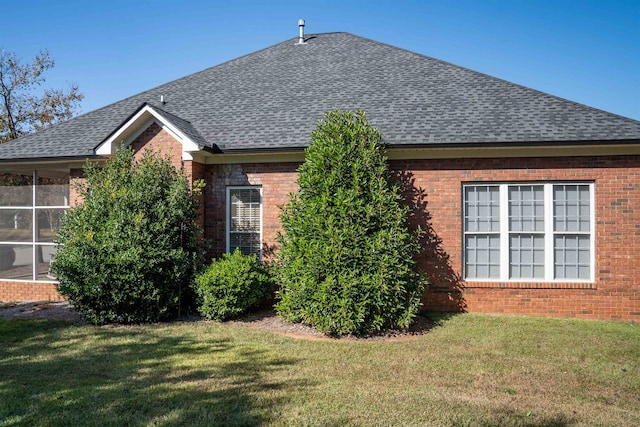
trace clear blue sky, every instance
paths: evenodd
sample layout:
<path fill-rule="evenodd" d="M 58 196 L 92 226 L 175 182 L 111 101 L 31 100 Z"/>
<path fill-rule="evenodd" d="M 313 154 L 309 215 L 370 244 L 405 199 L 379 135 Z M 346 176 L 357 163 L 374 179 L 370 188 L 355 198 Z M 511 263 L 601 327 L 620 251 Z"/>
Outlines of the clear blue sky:
<path fill-rule="evenodd" d="M 47 74 L 47 87 L 62 88 L 76 82 L 85 96 L 81 111 L 87 112 L 158 85 L 297 36 L 297 19 L 306 19 L 306 33 L 345 31 L 440 59 L 578 102 L 640 120 L 640 0 L 565 0 L 527 1 L 460 0 L 382 1 L 373 0 L 257 1 L 122 0 L 104 1 L 0 0 L 2 27 L 0 31 L 0 50 L 13 51 L 27 61 L 41 49 L 48 48 L 57 66 Z"/>

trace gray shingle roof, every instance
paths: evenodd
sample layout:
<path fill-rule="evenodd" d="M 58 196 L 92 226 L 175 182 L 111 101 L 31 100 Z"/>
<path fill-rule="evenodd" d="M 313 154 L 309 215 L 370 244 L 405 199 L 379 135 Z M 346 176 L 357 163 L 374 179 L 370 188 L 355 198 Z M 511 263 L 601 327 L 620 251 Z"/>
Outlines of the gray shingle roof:
<path fill-rule="evenodd" d="M 0 145 L 0 160 L 91 156 L 95 148 L 144 103 L 158 103 L 162 94 L 167 103 L 157 110 L 202 145 L 223 151 L 300 148 L 308 144 L 310 133 L 325 112 L 334 109 L 365 110 L 372 124 L 381 130 L 387 143 L 393 146 L 425 145 L 563 143 L 640 141 L 640 122 L 566 100 L 419 54 L 346 33 L 327 33 L 309 36 L 305 45 L 299 45 L 292 39 L 152 89 L 21 139 Z"/>

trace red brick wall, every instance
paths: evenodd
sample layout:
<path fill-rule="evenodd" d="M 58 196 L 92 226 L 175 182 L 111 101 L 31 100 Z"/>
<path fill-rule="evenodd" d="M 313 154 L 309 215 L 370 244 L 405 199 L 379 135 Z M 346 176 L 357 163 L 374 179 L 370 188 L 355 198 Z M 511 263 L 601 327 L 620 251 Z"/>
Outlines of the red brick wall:
<path fill-rule="evenodd" d="M 391 167 L 398 172 L 405 185 L 406 194 L 414 207 L 412 221 L 427 231 L 423 241 L 425 251 L 419 263 L 429 273 L 432 283 L 424 298 L 425 308 L 437 310 L 462 310 L 478 312 L 607 319 L 640 320 L 640 156 L 592 157 L 509 159 L 397 160 L 391 162 Z M 596 240 L 595 283 L 466 282 L 462 278 L 462 182 L 510 182 L 514 181 L 591 181 L 595 183 Z M 192 162 L 184 162 L 185 173 L 195 179 L 203 177 L 206 182 L 203 207 L 205 236 L 211 243 L 210 257 L 220 256 L 226 250 L 226 186 L 257 185 L 262 187 L 263 201 L 263 238 L 266 256 L 275 248 L 279 210 L 278 206 L 287 202 L 289 193 L 296 190 L 297 163 L 270 163 L 203 166 Z M 181 157 L 181 146 L 164 131 L 154 125 L 140 137 L 137 147 L 162 145 L 173 146 L 167 152 Z M 0 299 L 5 299 L 3 292 L 15 292 L 16 288 L 27 289 L 31 286 L 41 286 L 43 290 L 54 285 L 0 282 Z M 37 292 L 34 288 L 22 296 L 29 300 Z"/>
<path fill-rule="evenodd" d="M 513 313 L 529 315 L 631 320 L 640 320 L 640 156 L 621 157 L 591 157 L 512 159 L 476 159 L 397 161 L 392 162 L 392 169 L 405 172 L 404 179 L 412 182 L 414 189 L 419 189 L 424 214 L 413 220 L 430 232 L 427 241 L 427 259 L 420 262 L 430 272 L 432 285 L 424 297 L 425 306 L 430 309 L 460 309 L 478 312 Z M 466 282 L 462 280 L 462 182 L 551 181 L 569 181 L 580 180 L 593 181 L 595 185 L 595 243 L 596 249 L 595 282 L 591 284 L 579 283 Z"/>
<path fill-rule="evenodd" d="M 136 153 L 136 158 L 140 158 L 145 149 L 150 149 L 164 156 L 169 156 L 174 167 L 179 171 L 182 167 L 182 145 L 176 139 L 154 122 L 130 145 Z"/>
<path fill-rule="evenodd" d="M 71 207 L 75 206 L 82 203 L 82 199 L 78 192 L 76 187 L 83 184 L 86 181 L 84 177 L 84 173 L 82 169 L 72 169 L 70 172 L 70 179 L 69 186 L 70 198 L 69 202 Z"/>
<path fill-rule="evenodd" d="M 392 161 L 391 166 L 405 183 L 405 193 L 413 206 L 412 223 L 428 231 L 422 241 L 426 251 L 420 258 L 420 266 L 428 272 L 432 283 L 424 298 L 425 307 L 434 310 L 444 310 L 605 319 L 640 320 L 640 163 L 640 156 L 622 157 L 544 158 L 524 159 L 477 159 Z M 462 278 L 462 182 L 502 182 L 507 181 L 595 181 L 596 241 L 595 283 L 466 282 Z M 206 218 L 206 235 L 212 244 L 211 256 L 217 256 L 225 251 L 225 188 L 229 185 L 261 185 L 263 190 L 263 238 L 265 247 L 274 248 L 277 230 L 278 206 L 287 202 L 289 192 L 296 190 L 297 163 L 274 164 L 207 165 L 205 175 L 208 187 L 205 192 Z"/>
<path fill-rule="evenodd" d="M 183 161 L 183 170 L 188 179 L 189 183 L 193 184 L 196 180 L 204 180 L 205 176 L 205 166 L 200 163 L 192 161 Z M 198 221 L 198 225 L 203 231 L 204 229 L 205 208 L 204 203 L 204 193 L 198 197 L 199 203 L 199 207 L 198 212 L 199 216 Z"/>
<path fill-rule="evenodd" d="M 205 172 L 206 185 L 205 190 L 205 236 L 211 245 L 209 256 L 217 257 L 226 251 L 226 186 L 254 185 L 262 187 L 263 253 L 268 258 L 275 247 L 276 234 L 280 228 L 278 218 L 280 211 L 279 206 L 289 201 L 289 193 L 297 190 L 297 163 L 262 163 L 258 164 L 220 165 L 207 165 Z"/>
<path fill-rule="evenodd" d="M 0 281 L 0 301 L 57 301 L 65 299 L 56 291 L 56 284 L 50 283 L 45 283 L 4 281 Z"/>

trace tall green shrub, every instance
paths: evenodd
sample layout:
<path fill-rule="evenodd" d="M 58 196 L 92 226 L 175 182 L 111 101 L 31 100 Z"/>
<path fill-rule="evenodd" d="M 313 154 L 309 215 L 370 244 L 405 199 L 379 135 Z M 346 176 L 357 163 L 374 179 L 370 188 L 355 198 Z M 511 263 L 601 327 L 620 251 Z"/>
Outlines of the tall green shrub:
<path fill-rule="evenodd" d="M 201 185 L 195 185 L 192 193 L 184 175 L 176 171 L 169 160 L 146 150 L 137 162 L 131 149 L 123 149 L 102 166 L 89 163 L 85 166 L 86 184 L 77 188 L 84 202 L 69 210 L 57 235 L 58 248 L 52 269 L 59 281 L 58 291 L 70 299 L 77 310 L 93 323 L 100 324 L 109 323 L 154 322 L 174 316 L 179 310 L 180 304 L 188 300 L 198 258 L 197 201 L 194 196 L 199 193 Z"/>
<path fill-rule="evenodd" d="M 305 154 L 305 161 L 299 168 L 298 191 L 283 208 L 280 218 L 284 232 L 279 237 L 280 249 L 277 258 L 280 289 L 276 309 L 280 315 L 292 322 L 306 322 L 330 334 L 368 334 L 387 328 L 407 328 L 417 313 L 426 282 L 416 270 L 415 256 L 419 250 L 418 236 L 407 229 L 408 209 L 402 202 L 400 187 L 391 177 L 381 141 L 381 133 L 369 124 L 363 112 L 328 112 L 312 133 L 312 141 Z"/>

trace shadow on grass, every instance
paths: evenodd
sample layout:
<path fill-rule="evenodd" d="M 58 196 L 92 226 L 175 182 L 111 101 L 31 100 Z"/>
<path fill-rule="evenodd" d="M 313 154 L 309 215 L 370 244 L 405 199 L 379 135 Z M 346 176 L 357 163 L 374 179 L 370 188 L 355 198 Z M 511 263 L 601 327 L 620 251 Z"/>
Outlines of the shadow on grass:
<path fill-rule="evenodd" d="M 420 314 L 431 321 L 432 327 L 440 327 L 445 325 L 449 321 L 463 314 L 459 312 L 451 312 L 429 311 L 424 311 Z"/>
<path fill-rule="evenodd" d="M 527 427 L 566 427 L 577 424 L 577 418 L 560 413 L 551 415 L 547 414 L 538 415 L 533 413 L 525 413 L 509 408 L 504 408 L 496 408 L 487 415 L 485 419 L 480 419 L 473 417 L 472 420 L 459 419 L 452 422 L 451 426 L 466 426 L 471 425 L 481 427 L 489 427 L 505 425 Z"/>
<path fill-rule="evenodd" d="M 241 343 L 204 329 L 192 334 L 189 323 L 169 330 L 164 326 L 126 327 L 96 327 L 71 325 L 65 322 L 0 319 L 0 403 L 0 425 L 230 425 L 258 425 L 269 421 L 286 396 L 297 387 L 307 386 L 302 382 L 279 380 L 279 373 L 296 363 L 295 359 L 277 355 L 244 339 Z"/>

